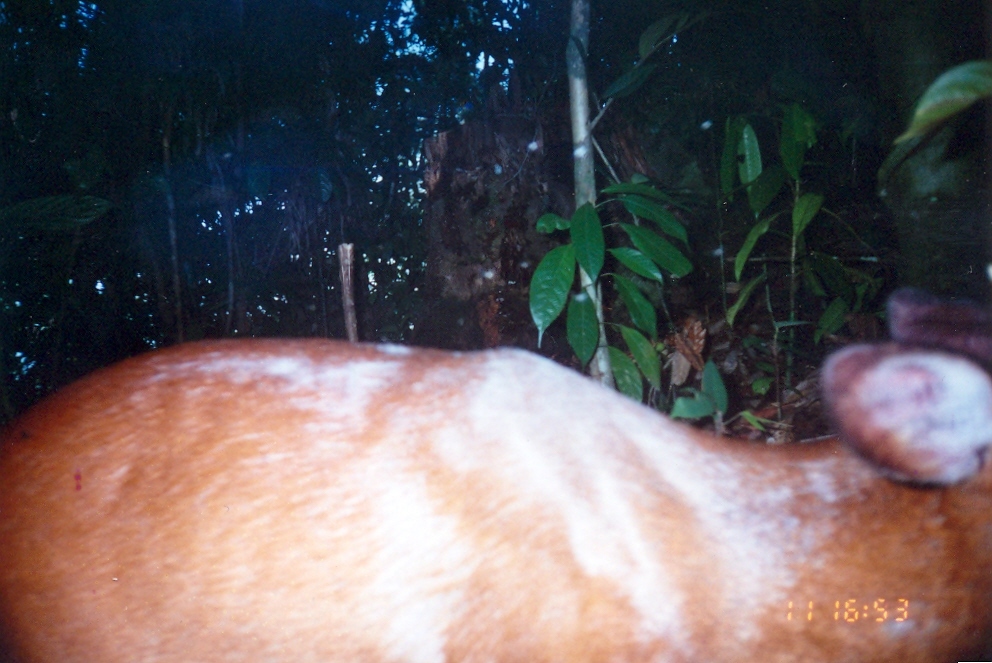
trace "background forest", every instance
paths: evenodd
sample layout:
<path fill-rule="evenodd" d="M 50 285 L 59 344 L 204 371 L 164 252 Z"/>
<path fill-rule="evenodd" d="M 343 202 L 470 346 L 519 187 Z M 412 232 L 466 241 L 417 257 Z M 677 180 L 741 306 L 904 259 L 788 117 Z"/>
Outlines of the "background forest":
<path fill-rule="evenodd" d="M 355 244 L 359 338 L 465 349 L 508 344 L 537 349 L 537 332 L 528 309 L 528 287 L 543 256 L 567 236 L 536 231 L 538 219 L 575 214 L 566 63 L 570 4 L 561 0 L 102 0 L 0 0 L 0 416 L 6 419 L 52 389 L 122 357 L 182 341 L 225 336 L 344 336 L 336 247 L 343 242 Z M 587 65 L 594 115 L 611 100 L 595 130 L 597 186 L 650 185 L 663 212 L 635 209 L 644 190 L 609 188 L 598 209 L 610 247 L 626 241 L 621 224 L 655 215 L 678 224 L 672 242 L 691 269 L 671 268 L 652 281 L 613 253 L 606 268 L 622 276 L 603 292 L 613 337 L 636 325 L 670 362 L 716 358 L 724 378 L 755 412 L 783 381 L 797 385 L 831 343 L 874 336 L 884 296 L 900 283 L 987 301 L 989 127 L 986 104 L 976 104 L 927 139 L 894 148 L 922 92 L 946 69 L 987 55 L 988 18 L 980 0 L 593 1 Z M 543 336 L 540 351 L 578 367 L 560 319 Z M 758 204 L 744 170 L 756 152 L 763 158 L 767 198 Z M 790 222 L 804 193 L 820 202 L 800 231 Z M 643 49 L 645 29 L 671 19 L 649 58 Z M 787 155 L 794 125 L 805 127 L 796 163 Z M 673 389 L 648 381 L 656 403 L 665 404 Z M 631 303 L 640 296 L 658 316 L 647 322 Z"/>

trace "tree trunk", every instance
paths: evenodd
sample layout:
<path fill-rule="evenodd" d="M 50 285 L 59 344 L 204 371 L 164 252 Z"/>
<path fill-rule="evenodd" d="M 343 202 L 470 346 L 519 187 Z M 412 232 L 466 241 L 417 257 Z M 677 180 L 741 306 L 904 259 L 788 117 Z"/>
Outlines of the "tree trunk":
<path fill-rule="evenodd" d="M 573 154 L 575 189 L 575 208 L 580 207 L 587 202 L 596 205 L 596 191 L 594 165 L 594 157 L 590 132 L 588 82 L 584 59 L 588 53 L 590 9 L 589 0 L 572 0 L 570 36 L 566 51 L 566 59 L 570 96 L 570 112 L 573 140 Z M 581 287 L 593 301 L 599 326 L 599 343 L 589 367 L 591 376 L 608 386 L 613 387 L 613 378 L 607 348 L 601 291 L 580 265 L 579 270 Z"/>

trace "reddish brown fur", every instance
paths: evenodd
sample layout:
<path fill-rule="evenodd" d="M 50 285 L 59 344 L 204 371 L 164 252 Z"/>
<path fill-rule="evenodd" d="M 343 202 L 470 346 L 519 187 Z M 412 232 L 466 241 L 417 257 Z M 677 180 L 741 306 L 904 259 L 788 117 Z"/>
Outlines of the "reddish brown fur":
<path fill-rule="evenodd" d="M 992 656 L 992 488 L 989 468 L 956 487 L 922 488 L 889 481 L 835 440 L 780 448 L 721 439 L 683 427 L 563 369 L 524 353 L 384 352 L 373 347 L 316 341 L 235 341 L 192 344 L 140 357 L 91 375 L 34 408 L 7 430 L 0 449 L 0 610 L 7 640 L 24 661 L 476 661 L 873 661 L 928 662 Z M 787 602 L 847 600 L 909 599 L 909 621 L 786 620 Z"/>

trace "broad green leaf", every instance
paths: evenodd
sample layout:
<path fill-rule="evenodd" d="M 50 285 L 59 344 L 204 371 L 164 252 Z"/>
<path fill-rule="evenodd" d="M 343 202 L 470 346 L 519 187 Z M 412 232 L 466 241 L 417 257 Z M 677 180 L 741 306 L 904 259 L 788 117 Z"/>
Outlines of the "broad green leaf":
<path fill-rule="evenodd" d="M 796 203 L 793 209 L 792 219 L 793 223 L 793 234 L 796 236 L 801 236 L 811 221 L 821 208 L 824 198 L 822 195 L 818 194 L 807 193 L 802 195 Z"/>
<path fill-rule="evenodd" d="M 601 223 L 595 208 L 592 204 L 587 202 L 578 208 L 572 217 L 570 234 L 576 257 L 579 263 L 593 281 L 597 279 L 602 268 L 605 256 L 605 242 Z"/>
<path fill-rule="evenodd" d="M 738 147 L 741 141 L 742 133 L 747 123 L 745 118 L 738 116 L 731 118 L 727 118 L 725 125 L 724 147 L 721 155 L 720 174 L 720 184 L 721 194 L 728 197 L 728 200 L 732 200 L 732 194 L 738 180 Z"/>
<path fill-rule="evenodd" d="M 757 218 L 768 205 L 778 194 L 785 182 L 786 175 L 784 170 L 779 164 L 774 164 L 762 172 L 747 188 L 749 206 Z"/>
<path fill-rule="evenodd" d="M 631 239 L 634 245 L 660 267 L 670 272 L 677 277 L 682 277 L 692 271 L 692 264 L 679 250 L 666 240 L 648 229 L 630 224 L 620 224 Z"/>
<path fill-rule="evenodd" d="M 806 151 L 816 143 L 816 122 L 814 118 L 797 104 L 792 104 L 785 109 L 780 142 L 780 152 L 783 167 L 793 180 L 798 180 Z"/>
<path fill-rule="evenodd" d="M 849 308 L 846 302 L 841 298 L 835 298 L 824 312 L 817 323 L 814 333 L 814 343 L 818 344 L 823 335 L 836 333 L 845 323 Z"/>
<path fill-rule="evenodd" d="M 752 294 L 757 285 L 764 281 L 766 274 L 762 273 L 748 282 L 745 286 L 742 287 L 734 304 L 729 307 L 727 311 L 727 321 L 729 326 L 733 327 L 734 321 L 740 310 L 747 302 Z"/>
<path fill-rule="evenodd" d="M 614 280 L 616 288 L 628 310 L 635 325 L 648 334 L 651 338 L 655 338 L 657 333 L 657 321 L 655 309 L 632 281 L 620 275 L 615 275 Z"/>
<path fill-rule="evenodd" d="M 636 216 L 654 221 L 664 233 L 688 243 L 688 238 L 685 227 L 678 221 L 672 213 L 659 203 L 637 195 L 623 195 L 619 199 L 628 211 Z"/>
<path fill-rule="evenodd" d="M 877 297 L 885 283 L 884 279 L 880 277 L 874 277 L 869 272 L 859 269 L 852 269 L 853 274 L 853 278 L 859 282 L 855 287 L 855 299 L 851 307 L 853 311 L 863 311 L 866 302 L 869 302 Z"/>
<path fill-rule="evenodd" d="M 709 395 L 712 400 L 717 411 L 726 414 L 729 404 L 727 391 L 718 369 L 712 360 L 708 360 L 704 366 L 702 377 L 701 385 L 703 393 Z"/>
<path fill-rule="evenodd" d="M 658 66 L 654 64 L 646 64 L 641 66 L 637 66 L 621 76 L 612 84 L 607 89 L 603 94 L 603 98 L 606 99 L 613 97 L 621 98 L 629 95 L 636 91 L 647 79 Z"/>
<path fill-rule="evenodd" d="M 621 325 L 620 328 L 621 334 L 630 350 L 636 364 L 647 381 L 656 389 L 660 389 L 660 358 L 651 343 L 645 336 L 635 329 Z"/>
<path fill-rule="evenodd" d="M 622 393 L 636 401 L 641 402 L 643 398 L 643 383 L 641 375 L 633 361 L 624 353 L 618 349 L 610 346 L 608 350 L 615 382 L 617 389 Z"/>
<path fill-rule="evenodd" d="M 828 294 L 819 276 L 815 271 L 808 256 L 804 256 L 800 263 L 800 275 L 803 281 L 804 286 L 815 299 L 826 298 Z M 802 255 L 798 250 L 796 255 Z"/>
<path fill-rule="evenodd" d="M 774 384 L 774 379 L 770 376 L 763 377 L 760 377 L 753 380 L 751 386 L 752 392 L 757 395 L 766 395 Z"/>
<path fill-rule="evenodd" d="M 772 218 L 767 218 L 756 223 L 747 236 L 742 246 L 735 259 L 735 280 L 739 281 L 744 267 L 756 243 L 769 229 Z"/>
<path fill-rule="evenodd" d="M 71 232 L 101 217 L 113 207 L 113 203 L 105 199 L 93 196 L 58 195 L 29 199 L 0 211 L 0 224 L 9 228 L 32 228 L 48 232 Z"/>
<path fill-rule="evenodd" d="M 639 56 L 642 60 L 646 58 L 662 43 L 671 37 L 673 33 L 671 29 L 676 22 L 680 17 L 679 13 L 674 13 L 660 19 L 649 26 L 641 35 L 639 41 Z"/>
<path fill-rule="evenodd" d="M 652 279 L 663 284 L 663 276 L 657 266 L 649 258 L 639 251 L 635 249 L 627 247 L 620 247 L 615 249 L 609 249 L 609 252 L 617 258 L 622 264 L 635 273 L 645 278 Z"/>
<path fill-rule="evenodd" d="M 858 298 L 850 277 L 844 267 L 837 258 L 814 250 L 807 259 L 809 270 L 815 273 L 819 278 L 825 289 L 825 294 L 842 297 L 846 302 L 853 303 Z"/>
<path fill-rule="evenodd" d="M 960 112 L 982 98 L 992 96 L 992 61 L 970 61 L 957 66 L 945 72 L 936 79 L 924 93 L 917 103 L 910 125 L 906 132 L 896 138 L 895 142 L 900 143 L 928 132 L 952 116 Z"/>
<path fill-rule="evenodd" d="M 762 171 L 762 162 L 760 148 L 755 132 L 748 122 L 743 128 L 737 150 L 739 173 L 739 180 L 745 185 L 755 181 Z"/>
<path fill-rule="evenodd" d="M 548 234 L 557 230 L 564 230 L 570 227 L 570 221 L 554 213 L 546 213 L 537 220 L 537 231 L 541 233 Z"/>
<path fill-rule="evenodd" d="M 575 276 L 575 251 L 571 243 L 553 249 L 546 254 L 537 267 L 531 280 L 529 296 L 531 314 L 539 333 L 538 346 L 540 345 L 544 332 L 563 310 Z"/>
<path fill-rule="evenodd" d="M 697 419 L 714 415 L 717 411 L 711 397 L 709 395 L 693 389 L 691 396 L 677 398 L 670 413 L 671 418 Z"/>
<path fill-rule="evenodd" d="M 588 364 L 596 349 L 599 338 L 599 325 L 596 317 L 595 306 L 590 296 L 584 292 L 579 292 L 570 299 L 566 316 L 566 326 L 567 338 L 571 347 L 584 366 Z"/>

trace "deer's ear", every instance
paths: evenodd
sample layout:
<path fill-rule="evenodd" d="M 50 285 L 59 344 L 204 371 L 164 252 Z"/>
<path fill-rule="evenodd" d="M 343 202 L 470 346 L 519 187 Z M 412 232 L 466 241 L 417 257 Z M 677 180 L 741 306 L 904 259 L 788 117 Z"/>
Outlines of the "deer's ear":
<path fill-rule="evenodd" d="M 949 484 L 964 480 L 976 473 L 986 462 L 992 440 L 992 380 L 984 369 L 965 357 L 937 350 L 915 348 L 892 343 L 884 345 L 859 345 L 849 347 L 831 356 L 823 367 L 821 385 L 826 405 L 842 438 L 852 447 L 892 478 L 922 483 Z"/>
<path fill-rule="evenodd" d="M 992 311 L 970 302 L 957 302 L 943 301 L 921 290 L 904 288 L 893 293 L 888 302 L 888 319 L 890 334 L 893 340 L 900 343 L 949 350 L 967 355 L 986 366 L 992 365 Z"/>

